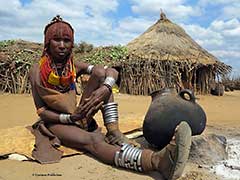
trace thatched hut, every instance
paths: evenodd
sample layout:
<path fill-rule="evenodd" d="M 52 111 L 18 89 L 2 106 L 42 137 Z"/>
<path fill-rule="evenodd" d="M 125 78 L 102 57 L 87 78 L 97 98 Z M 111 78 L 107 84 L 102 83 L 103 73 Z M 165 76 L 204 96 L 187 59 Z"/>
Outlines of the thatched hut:
<path fill-rule="evenodd" d="M 231 71 L 231 67 L 221 62 L 214 56 L 198 45 L 184 30 L 184 29 L 167 19 L 164 13 L 161 12 L 160 19 L 145 32 L 141 35 L 127 44 L 127 47 L 129 55 L 125 61 L 120 64 L 120 91 L 124 93 L 143 95 L 147 95 L 153 91 L 165 87 L 176 87 L 177 90 L 184 88 L 188 88 L 194 90 L 195 93 L 206 94 L 210 93 L 210 87 L 212 83 L 216 81 L 217 78 Z"/>

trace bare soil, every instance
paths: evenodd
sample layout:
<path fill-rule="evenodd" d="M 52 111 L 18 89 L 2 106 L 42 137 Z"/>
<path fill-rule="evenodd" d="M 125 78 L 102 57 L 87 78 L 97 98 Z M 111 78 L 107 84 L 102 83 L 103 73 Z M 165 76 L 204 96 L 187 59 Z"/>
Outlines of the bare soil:
<path fill-rule="evenodd" d="M 162 179 L 159 174 L 154 172 L 149 174 L 141 174 L 117 168 L 104 164 L 87 154 L 63 158 L 60 163 L 53 164 L 41 165 L 35 162 L 22 162 L 11 160 L 0 160 L 0 179 L 6 180 L 29 179 L 36 179 L 40 180 L 51 179 L 64 180 L 68 179 L 75 180 L 83 179 L 92 180 L 120 180 L 124 179 L 139 180 Z M 207 123 L 208 127 L 206 131 L 218 133 L 229 136 L 239 133 L 240 127 L 239 121 L 240 119 L 240 91 L 236 91 L 232 92 L 228 92 L 222 97 L 212 96 L 208 95 L 204 96 L 198 96 L 198 102 L 204 109 L 207 115 Z M 29 125 L 36 121 L 37 117 L 31 95 L 23 95 L 1 94 L 0 97 L 0 106 L 1 122 L 0 129 L 11 128 L 11 127 Z M 136 128 L 141 127 L 142 122 L 149 106 L 151 102 L 151 97 L 145 96 L 133 96 L 121 94 L 115 94 L 115 100 L 119 103 L 120 119 L 120 127 L 126 131 Z M 182 179 L 220 179 L 203 168 L 200 168 L 195 164 L 188 163 L 184 175 Z M 101 115 L 97 113 L 96 118 L 101 125 Z"/>

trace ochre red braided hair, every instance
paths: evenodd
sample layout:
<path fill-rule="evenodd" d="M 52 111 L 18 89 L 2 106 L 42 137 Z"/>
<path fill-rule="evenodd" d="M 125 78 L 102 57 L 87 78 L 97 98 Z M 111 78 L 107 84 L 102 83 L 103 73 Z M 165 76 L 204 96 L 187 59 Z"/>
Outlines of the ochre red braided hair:
<path fill-rule="evenodd" d="M 44 30 L 44 50 L 43 55 L 45 55 L 45 54 L 50 42 L 50 40 L 55 38 L 62 37 L 62 38 L 66 37 L 70 39 L 72 43 L 72 48 L 74 44 L 74 31 L 71 25 L 67 22 L 62 20 L 62 19 L 58 14 L 57 16 L 53 18 L 51 22 L 47 25 L 46 26 Z"/>

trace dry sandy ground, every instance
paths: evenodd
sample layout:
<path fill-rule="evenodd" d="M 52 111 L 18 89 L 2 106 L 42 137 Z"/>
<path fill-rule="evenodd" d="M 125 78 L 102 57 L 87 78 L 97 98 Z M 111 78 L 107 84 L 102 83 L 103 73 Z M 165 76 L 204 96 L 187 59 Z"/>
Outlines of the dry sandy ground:
<path fill-rule="evenodd" d="M 79 155 L 62 159 L 60 163 L 55 164 L 41 165 L 35 162 L 20 162 L 12 160 L 0 160 L 0 180 L 31 179 L 45 180 L 51 179 L 64 180 L 68 179 L 75 180 L 83 179 L 92 180 L 90 179 L 99 180 L 97 179 L 106 180 L 119 180 L 128 179 L 135 180 L 162 179 L 158 173 L 153 173 L 145 175 L 111 167 L 100 162 L 88 155 Z M 198 103 L 202 105 L 207 114 L 208 126 L 218 129 L 224 134 L 225 131 L 235 132 L 239 132 L 240 128 L 240 91 L 227 92 L 223 97 L 209 96 L 198 96 Z M 0 94 L 0 115 L 1 122 L 0 129 L 32 124 L 37 118 L 31 95 L 22 95 Z M 116 94 L 115 99 L 119 104 L 121 128 L 128 130 L 141 125 L 148 107 L 151 102 L 151 98 L 146 96 L 132 96 L 120 94 Z M 214 175 L 210 177 L 200 175 L 199 171 L 206 171 L 203 169 L 199 169 L 192 164 L 188 164 L 187 170 L 197 171 L 190 178 L 188 177 L 182 179 L 215 179 Z M 97 114 L 96 117 L 98 121 L 102 120 L 100 114 Z M 126 120 L 131 120 L 131 126 L 127 125 Z"/>

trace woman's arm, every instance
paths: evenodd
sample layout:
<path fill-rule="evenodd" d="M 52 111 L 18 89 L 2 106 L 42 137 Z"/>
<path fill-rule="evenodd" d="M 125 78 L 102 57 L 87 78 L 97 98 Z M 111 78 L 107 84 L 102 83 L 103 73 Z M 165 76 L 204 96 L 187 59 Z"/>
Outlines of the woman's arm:
<path fill-rule="evenodd" d="M 77 77 L 78 77 L 82 74 L 88 74 L 92 73 L 88 71 L 93 71 L 94 69 L 95 68 L 91 65 L 87 63 L 78 61 L 75 61 L 74 63 L 76 70 Z M 118 76 L 118 71 L 116 69 L 112 68 L 104 67 L 101 65 L 96 65 L 95 69 L 98 68 L 104 68 L 106 73 L 106 77 L 113 77 L 117 82 Z"/>
<path fill-rule="evenodd" d="M 88 72 L 88 68 L 90 65 L 90 64 L 83 62 L 75 61 L 74 63 L 76 70 L 76 78 L 77 78 L 82 74 L 90 74 Z"/>
<path fill-rule="evenodd" d="M 119 74 L 117 70 L 113 68 L 107 68 L 106 71 L 106 77 L 112 77 L 116 80 L 114 81 L 117 81 L 118 77 Z"/>
<path fill-rule="evenodd" d="M 37 91 L 36 84 L 36 83 L 40 83 L 39 70 L 39 66 L 38 64 L 34 64 L 31 68 L 29 73 L 30 81 L 32 88 L 32 94 L 34 102 L 37 112 L 38 116 L 44 121 L 50 123 L 60 123 L 60 114 L 51 110 L 49 110 L 47 106 L 44 102 L 39 95 Z"/>

